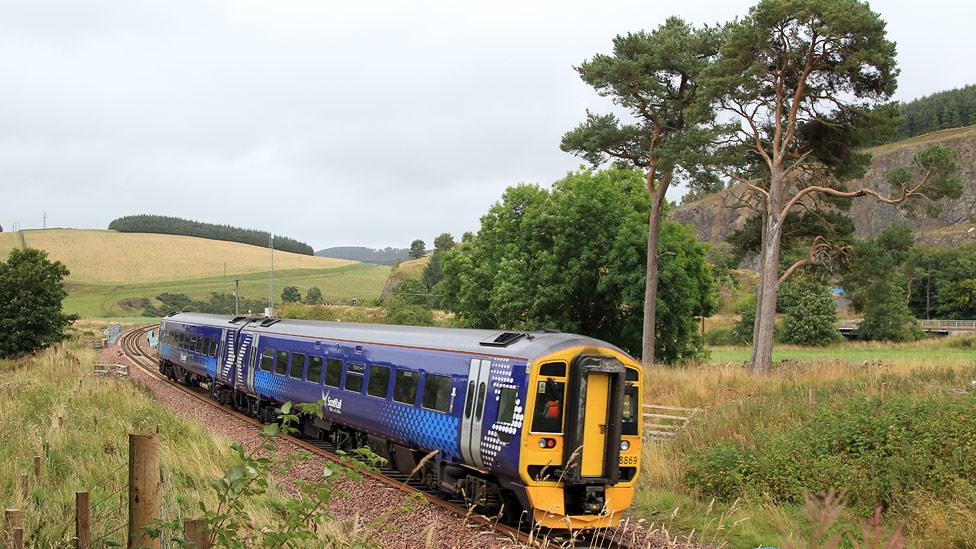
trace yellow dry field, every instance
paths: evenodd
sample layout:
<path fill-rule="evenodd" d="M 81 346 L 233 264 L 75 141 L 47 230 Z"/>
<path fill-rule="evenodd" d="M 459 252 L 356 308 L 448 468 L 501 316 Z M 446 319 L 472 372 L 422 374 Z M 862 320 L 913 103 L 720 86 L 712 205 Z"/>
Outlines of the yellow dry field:
<path fill-rule="evenodd" d="M 412 278 L 417 279 L 421 278 L 424 270 L 431 259 L 432 255 L 428 255 L 415 259 L 407 260 L 400 263 L 391 274 L 391 278 L 406 279 Z"/>
<path fill-rule="evenodd" d="M 114 284 L 129 284 L 171 280 L 179 280 L 269 271 L 269 251 L 265 248 L 245 244 L 183 236 L 142 233 L 122 233 L 106 230 L 48 229 L 22 231 L 27 246 L 47 251 L 50 257 L 66 264 L 71 271 L 70 280 L 81 283 Z M 351 261 L 275 251 L 274 258 L 275 269 L 329 269 L 355 264 Z M 11 250 L 21 245 L 18 233 L 0 233 L 0 259 L 5 259 Z"/>

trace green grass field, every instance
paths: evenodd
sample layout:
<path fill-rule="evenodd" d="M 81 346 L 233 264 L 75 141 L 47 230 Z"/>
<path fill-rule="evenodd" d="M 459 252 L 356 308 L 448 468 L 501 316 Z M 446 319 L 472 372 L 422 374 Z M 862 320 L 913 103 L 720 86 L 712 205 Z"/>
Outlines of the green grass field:
<path fill-rule="evenodd" d="M 212 292 L 231 293 L 234 289 L 234 278 L 239 278 L 241 295 L 249 299 L 266 299 L 268 292 L 268 272 L 255 272 L 234 276 L 223 276 L 117 285 L 83 284 L 69 283 L 69 296 L 64 303 L 66 311 L 76 313 L 85 318 L 106 317 L 121 317 L 141 314 L 141 310 L 126 306 L 127 300 L 137 298 L 152 298 L 164 292 L 185 294 L 194 299 L 206 300 Z M 275 272 L 275 303 L 279 302 L 282 289 L 286 286 L 297 286 L 304 293 L 309 287 L 318 286 L 321 290 L 326 301 L 349 302 L 354 299 L 368 303 L 377 298 L 390 271 L 389 267 L 357 263 L 328 269 L 292 269 Z"/>
<path fill-rule="evenodd" d="M 50 229 L 23 231 L 26 245 L 47 251 L 51 258 L 65 263 L 71 272 L 66 285 L 70 294 L 65 303 L 66 311 L 87 318 L 140 316 L 142 307 L 132 305 L 140 298 L 152 299 L 162 293 L 183 293 L 196 300 L 207 300 L 211 293 L 232 293 L 235 279 L 240 279 L 241 296 L 250 299 L 266 299 L 268 294 L 269 253 L 267 249 L 244 244 L 180 236 L 92 230 Z M 285 286 L 298 286 L 303 294 L 311 286 L 319 286 L 326 301 L 370 303 L 378 297 L 391 270 L 385 266 L 281 252 L 275 252 L 275 298 L 277 303 Z M 13 248 L 22 246 L 18 233 L 0 233 L 0 259 L 5 258 Z"/>

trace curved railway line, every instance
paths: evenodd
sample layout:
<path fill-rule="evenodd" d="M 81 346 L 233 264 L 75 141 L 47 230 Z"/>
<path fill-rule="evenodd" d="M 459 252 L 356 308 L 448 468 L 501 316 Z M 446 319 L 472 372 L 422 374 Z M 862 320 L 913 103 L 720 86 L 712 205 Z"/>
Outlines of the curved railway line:
<path fill-rule="evenodd" d="M 606 537 L 607 532 L 596 532 L 590 539 L 578 538 L 572 539 L 564 533 L 548 534 L 504 524 L 496 517 L 489 517 L 473 512 L 461 499 L 445 499 L 440 493 L 426 489 L 409 477 L 390 467 L 383 467 L 379 473 L 363 468 L 361 474 L 408 494 L 419 495 L 429 502 L 510 541 L 537 547 L 597 547 L 611 549 L 632 547 L 624 540 Z M 123 354 L 144 372 L 193 397 L 247 424 L 260 428 L 262 424 L 256 419 L 220 404 L 209 398 L 205 390 L 197 390 L 177 383 L 159 373 L 155 358 L 145 351 L 141 345 L 148 331 L 158 326 L 149 325 L 130 330 L 120 337 L 119 344 Z M 336 449 L 328 442 L 299 436 L 279 435 L 286 441 L 325 459 L 342 464 L 344 460 L 336 453 Z"/>

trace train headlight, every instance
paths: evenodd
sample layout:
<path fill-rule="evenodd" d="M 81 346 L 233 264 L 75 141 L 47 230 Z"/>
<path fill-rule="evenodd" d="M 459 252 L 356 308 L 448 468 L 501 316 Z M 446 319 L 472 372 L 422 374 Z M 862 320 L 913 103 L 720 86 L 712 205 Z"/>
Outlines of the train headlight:
<path fill-rule="evenodd" d="M 620 450 L 624 452 L 628 451 L 630 447 L 630 443 L 626 440 L 622 440 L 620 444 Z"/>
<path fill-rule="evenodd" d="M 552 438 L 541 438 L 539 441 L 539 447 L 543 449 L 550 449 L 556 447 L 556 440 Z"/>

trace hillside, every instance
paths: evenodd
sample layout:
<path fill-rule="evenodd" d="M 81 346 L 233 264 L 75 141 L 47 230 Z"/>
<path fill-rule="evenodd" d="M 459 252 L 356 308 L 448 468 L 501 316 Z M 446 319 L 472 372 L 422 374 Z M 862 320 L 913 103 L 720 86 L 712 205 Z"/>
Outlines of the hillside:
<path fill-rule="evenodd" d="M 27 246 L 46 250 L 51 258 L 64 262 L 72 272 L 67 282 L 69 296 L 65 303 L 66 310 L 87 317 L 134 316 L 142 313 L 141 299 L 152 299 L 163 292 L 184 293 L 195 299 L 207 299 L 212 292 L 231 294 L 236 279 L 240 279 L 241 296 L 253 299 L 266 299 L 268 292 L 269 253 L 268 249 L 244 244 L 182 236 L 91 230 L 49 229 L 0 234 L 0 258 L 5 258 L 13 248 L 21 246 L 21 233 Z M 283 286 L 296 285 L 304 293 L 311 286 L 319 287 L 327 301 L 374 300 L 380 293 L 390 271 L 389 267 L 283 252 L 275 252 L 275 300 L 279 301 Z"/>
<path fill-rule="evenodd" d="M 71 269 L 71 281 L 90 283 L 140 283 L 164 280 L 173 280 L 238 274 L 269 270 L 269 249 L 245 244 L 184 236 L 142 233 L 123 233 L 99 230 L 49 229 L 22 231 L 27 246 L 42 249 L 48 252 L 51 258 L 64 262 Z M 351 261 L 275 251 L 275 269 L 313 269 L 333 268 L 350 265 Z M 0 233 L 0 257 L 5 258 L 11 249 L 21 245 L 17 233 Z"/>
<path fill-rule="evenodd" d="M 966 185 L 963 195 L 959 200 L 943 200 L 941 214 L 933 219 L 925 216 L 911 217 L 896 207 L 865 198 L 857 200 L 850 212 L 858 237 L 871 237 L 898 221 L 904 221 L 915 230 L 920 241 L 943 245 L 957 245 L 964 242 L 976 241 L 976 231 L 971 231 L 976 213 L 976 125 L 934 132 L 869 149 L 874 161 L 862 181 L 888 191 L 884 178 L 888 170 L 898 166 L 908 166 L 917 152 L 936 143 L 945 143 L 959 153 L 959 176 Z M 676 208 L 671 215 L 676 221 L 693 225 L 700 239 L 713 242 L 724 241 L 732 231 L 741 227 L 752 212 L 743 208 L 735 208 L 733 196 L 741 192 L 737 187 L 727 191 L 710 195 L 695 202 Z M 853 182 L 850 187 L 859 187 L 859 182 Z"/>
<path fill-rule="evenodd" d="M 393 266 L 399 261 L 403 261 L 409 258 L 409 249 L 405 248 L 392 248 L 376 249 L 360 246 L 342 246 L 338 247 L 332 247 L 314 252 L 316 256 L 350 260 L 355 261 Z"/>

